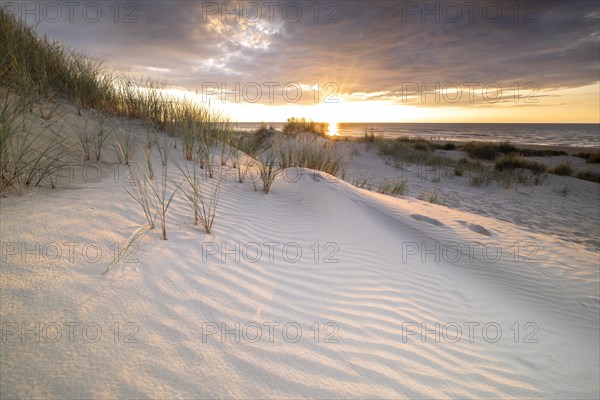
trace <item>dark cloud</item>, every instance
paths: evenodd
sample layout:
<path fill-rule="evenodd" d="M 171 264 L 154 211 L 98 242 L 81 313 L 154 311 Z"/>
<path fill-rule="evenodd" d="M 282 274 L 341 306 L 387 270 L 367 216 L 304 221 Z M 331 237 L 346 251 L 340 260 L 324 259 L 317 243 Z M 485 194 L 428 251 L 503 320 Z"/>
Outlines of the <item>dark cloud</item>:
<path fill-rule="evenodd" d="M 235 82 L 296 82 L 304 84 L 335 82 L 345 94 L 383 92 L 379 97 L 399 94 L 406 82 L 424 82 L 430 87 L 437 81 L 443 85 L 452 82 L 498 82 L 506 88 L 516 82 L 534 82 L 542 89 L 577 87 L 597 82 L 599 78 L 599 6 L 597 1 L 546 1 L 520 2 L 517 17 L 513 1 L 478 1 L 476 6 L 466 6 L 476 2 L 321 1 L 316 15 L 313 1 L 278 2 L 271 22 L 268 17 L 269 3 L 257 1 L 263 11 L 258 23 L 250 23 L 246 14 L 237 22 L 228 14 L 223 24 L 219 12 L 223 2 L 163 1 L 139 1 L 125 10 L 125 2 L 120 3 L 120 12 L 116 23 L 113 2 L 97 2 L 102 8 L 102 18 L 96 23 L 87 22 L 77 11 L 73 24 L 65 18 L 56 23 L 41 22 L 38 27 L 40 31 L 64 41 L 89 54 L 100 56 L 115 68 L 148 74 L 191 89 L 200 89 L 203 82 L 224 82 L 231 88 Z M 303 15 L 298 22 L 290 22 L 299 6 Z M 131 12 L 137 23 L 124 23 L 123 19 Z M 421 13 L 437 7 L 438 15 Z M 236 2 L 229 2 L 226 9 L 235 9 Z M 208 16 L 216 8 L 218 14 Z M 499 9 L 503 16 L 495 18 Z M 242 8 L 247 3 L 237 3 Z"/>

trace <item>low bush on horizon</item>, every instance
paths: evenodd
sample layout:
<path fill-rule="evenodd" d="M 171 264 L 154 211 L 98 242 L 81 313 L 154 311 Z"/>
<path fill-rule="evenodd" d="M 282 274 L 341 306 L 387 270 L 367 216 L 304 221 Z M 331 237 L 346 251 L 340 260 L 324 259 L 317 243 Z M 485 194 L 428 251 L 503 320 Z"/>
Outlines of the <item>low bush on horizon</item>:
<path fill-rule="evenodd" d="M 395 165 L 399 163 L 409 163 L 423 165 L 450 166 L 455 164 L 455 160 L 445 156 L 433 153 L 434 147 L 428 142 L 421 139 L 398 138 L 396 139 L 385 139 L 375 142 L 379 150 L 379 154 L 388 158 L 388 163 Z"/>
<path fill-rule="evenodd" d="M 325 136 L 329 129 L 329 125 L 325 123 L 314 122 L 313 120 L 307 120 L 304 118 L 298 118 L 292 117 L 287 120 L 283 127 L 283 133 L 286 135 L 294 135 L 306 132 L 316 134 L 321 136 Z"/>
<path fill-rule="evenodd" d="M 571 163 L 567 162 L 563 162 L 549 169 L 548 172 L 556 175 L 563 176 L 571 176 L 573 173 L 573 169 Z"/>
<path fill-rule="evenodd" d="M 497 171 L 502 171 L 520 169 L 526 169 L 530 170 L 536 174 L 540 174 L 546 171 L 547 167 L 542 163 L 526 159 L 514 153 L 511 153 L 498 160 L 495 161 L 494 166 Z"/>
<path fill-rule="evenodd" d="M 491 161 L 495 160 L 500 154 L 514 153 L 518 149 L 508 142 L 478 142 L 472 141 L 462 145 L 461 149 L 469 154 L 473 158 Z"/>
<path fill-rule="evenodd" d="M 586 163 L 600 163 L 600 151 L 589 153 L 591 152 L 581 152 L 574 155 L 581 158 L 586 159 Z"/>
<path fill-rule="evenodd" d="M 569 154 L 563 150 L 543 149 L 521 148 L 516 148 L 518 149 L 514 152 L 525 157 L 540 157 L 561 156 L 566 156 Z"/>

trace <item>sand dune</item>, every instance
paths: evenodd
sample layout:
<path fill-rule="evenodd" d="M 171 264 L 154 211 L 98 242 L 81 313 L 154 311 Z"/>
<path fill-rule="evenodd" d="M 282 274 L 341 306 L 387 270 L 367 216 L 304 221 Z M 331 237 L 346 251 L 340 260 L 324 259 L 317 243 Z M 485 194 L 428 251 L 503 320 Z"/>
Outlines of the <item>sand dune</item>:
<path fill-rule="evenodd" d="M 599 302 L 598 255 L 580 246 L 568 246 L 553 237 L 528 232 L 515 225 L 411 199 L 395 198 L 359 189 L 320 172 L 293 169 L 276 180 L 269 195 L 254 191 L 252 184 L 225 179 L 213 235 L 207 235 L 192 225 L 192 216 L 181 196 L 175 198 L 169 221 L 169 241 L 160 240 L 157 230 L 141 235 L 125 260 L 118 262 L 105 277 L 100 276 L 114 258 L 115 244 L 123 244 L 145 219 L 119 184 L 109 177 L 94 183 L 75 183 L 71 189 L 33 190 L 30 195 L 0 199 L 3 249 L 0 300 L 2 304 L 2 398 L 150 397 L 155 398 L 423 398 L 471 397 L 596 398 L 599 394 Z M 40 322 L 39 333 L 22 333 L 22 327 L 35 330 L 35 322 Z M 51 242 L 63 251 L 54 261 Z M 67 243 L 79 244 L 70 255 Z M 172 167 L 172 178 L 178 180 L 178 171 Z M 23 252 L 22 243 L 34 252 Z"/>

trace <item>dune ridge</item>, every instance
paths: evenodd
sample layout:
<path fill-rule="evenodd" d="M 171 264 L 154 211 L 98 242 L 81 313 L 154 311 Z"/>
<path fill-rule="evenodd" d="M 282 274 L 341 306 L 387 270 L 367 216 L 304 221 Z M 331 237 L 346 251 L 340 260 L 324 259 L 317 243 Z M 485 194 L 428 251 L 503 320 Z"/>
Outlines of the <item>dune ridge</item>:
<path fill-rule="evenodd" d="M 32 323 L 96 322 L 102 329 L 101 341 L 87 344 L 77 326 L 73 344 L 64 336 L 55 343 L 35 343 L 31 334 L 22 342 L 18 333 L 8 336 L 2 346 L 2 397 L 48 397 L 309 398 L 593 397 L 598 395 L 598 284 L 597 254 L 548 236 L 527 232 L 515 225 L 410 199 L 395 198 L 360 189 L 323 173 L 303 169 L 277 178 L 269 195 L 254 191 L 252 184 L 225 179 L 213 235 L 207 235 L 192 225 L 192 217 L 181 195 L 175 198 L 169 224 L 169 241 L 160 240 L 157 229 L 143 234 L 128 257 L 137 263 L 120 262 L 104 277 L 99 277 L 112 259 L 111 246 L 124 243 L 145 219 L 119 184 L 107 178 L 95 183 L 75 183 L 72 189 L 38 189 L 30 196 L 0 199 L 3 241 L 34 243 L 94 242 L 104 250 L 100 261 L 93 262 L 76 251 L 71 262 L 64 253 L 58 262 L 41 257 L 36 263 L 5 251 L 1 277 L 2 323 Z M 478 251 L 456 263 L 453 248 L 426 253 L 437 244 L 455 243 L 503 250 L 503 256 L 495 263 Z M 514 262 L 514 242 L 537 244 L 536 262 Z M 135 343 L 122 342 L 136 327 Z M 119 322 L 119 342 L 114 341 L 114 322 Z M 30 214 L 18 214 L 25 201 Z M 180 172 L 173 168 L 170 177 L 177 181 Z M 315 263 L 315 241 L 320 249 Z M 455 342 L 458 325 L 463 333 Z M 259 325 L 263 334 L 255 340 Z M 258 262 L 256 249 L 263 251 Z"/>

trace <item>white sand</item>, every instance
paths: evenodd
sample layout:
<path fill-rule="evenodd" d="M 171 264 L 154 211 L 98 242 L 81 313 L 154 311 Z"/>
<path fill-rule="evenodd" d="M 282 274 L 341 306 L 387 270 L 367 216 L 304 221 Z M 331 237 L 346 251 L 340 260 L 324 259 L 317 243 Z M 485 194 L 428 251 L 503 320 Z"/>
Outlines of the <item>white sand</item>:
<path fill-rule="evenodd" d="M 192 225 L 192 215 L 180 194 L 176 197 L 169 213 L 168 242 L 159 239 L 159 228 L 141 236 L 129 257 L 134 263 L 119 262 L 105 277 L 99 277 L 113 258 L 114 243 L 123 244 L 145 221 L 140 209 L 113 178 L 114 165 L 102 164 L 103 179 L 92 183 L 76 179 L 64 189 L 30 189 L 25 196 L 0 199 L 2 254 L 0 277 L 0 320 L 3 330 L 0 357 L 0 398 L 373 398 L 599 398 L 599 284 L 598 253 L 547 234 L 534 233 L 518 225 L 408 198 L 395 198 L 363 190 L 333 179 L 318 179 L 308 170 L 292 170 L 277 179 L 269 196 L 227 177 L 223 187 L 213 236 Z M 239 261 L 234 254 L 206 254 L 217 247 L 233 249 L 240 243 Z M 287 341 L 281 334 L 285 323 L 298 324 L 303 334 L 292 344 L 297 331 L 289 324 Z M 419 330 L 422 322 L 431 330 L 439 323 L 440 340 Z M 224 336 L 206 333 L 224 323 L 233 333 Z M 39 344 L 33 332 L 22 336 L 22 325 L 32 330 L 39 321 Z M 463 249 L 459 263 L 453 247 L 442 247 L 449 242 Z M 254 323 L 262 327 L 261 339 L 252 343 L 256 331 Z M 278 322 L 270 342 L 268 322 Z M 94 245 L 103 250 L 99 261 L 94 261 Z M 263 252 L 259 262 L 252 262 L 258 245 Z M 334 329 L 337 343 L 323 342 Z M 58 246 L 63 253 L 56 262 L 51 259 Z M 138 343 L 123 343 L 132 331 Z M 278 242 L 271 260 L 269 254 L 270 242 Z M 318 343 L 314 341 L 315 323 L 320 323 Z M 71 260 L 68 243 L 78 243 Z M 69 339 L 68 322 L 78 323 Z M 418 249 L 434 249 L 437 242 L 441 249 L 429 254 Z M 532 206 L 512 203 L 513 211 Z M 315 263 L 314 245 L 314 241 L 321 247 Z M 95 324 L 103 330 L 95 343 Z M 522 249 L 515 263 L 515 242 Z M 171 166 L 172 179 L 178 179 L 178 170 Z M 115 323 L 119 323 L 119 336 L 115 343 Z M 39 254 L 23 253 L 23 245 Z M 457 339 L 455 326 L 462 328 L 462 336 Z M 461 206 L 472 204 L 468 194 Z M 298 247 L 303 254 L 293 263 Z M 56 340 L 57 324 L 63 335 Z M 494 262 L 499 248 L 503 255 Z M 587 229 L 585 223 L 572 229 Z M 526 258 L 535 247 L 535 257 Z M 180 150 L 172 152 L 181 160 Z"/>
<path fill-rule="evenodd" d="M 375 188 L 383 180 L 407 180 L 408 189 L 406 196 L 427 200 L 428 193 L 437 189 L 440 193 L 439 197 L 449 207 L 514 223 L 534 232 L 540 232 L 563 240 L 568 246 L 572 243 L 581 244 L 593 251 L 600 251 L 600 186 L 596 183 L 565 176 L 545 174 L 542 185 L 519 184 L 506 189 L 501 183 L 496 182 L 484 187 L 475 187 L 470 184 L 468 171 L 460 177 L 454 175 L 452 168 L 443 167 L 419 166 L 412 164 L 403 164 L 396 168 L 385 161 L 384 157 L 378 155 L 376 148 L 369 148 L 366 144 L 353 142 L 339 142 L 340 150 L 349 155 L 352 161 L 348 169 L 346 181 L 367 179 L 369 184 Z M 570 162 L 574 169 L 598 171 L 600 164 L 586 164 L 582 158 L 571 156 L 557 156 L 555 157 L 530 157 L 530 159 L 552 166 L 564 162 Z M 448 151 L 436 150 L 438 154 L 458 159 L 466 154 L 460 151 Z"/>

